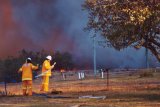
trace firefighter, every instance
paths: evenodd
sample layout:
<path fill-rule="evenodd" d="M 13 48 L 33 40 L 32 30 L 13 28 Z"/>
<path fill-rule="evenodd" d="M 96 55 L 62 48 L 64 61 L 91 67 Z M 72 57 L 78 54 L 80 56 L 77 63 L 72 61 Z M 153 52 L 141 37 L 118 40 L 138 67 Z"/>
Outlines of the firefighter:
<path fill-rule="evenodd" d="M 26 61 L 19 70 L 19 72 L 22 72 L 22 85 L 23 95 L 30 95 L 31 97 L 32 93 L 32 70 L 34 70 L 38 69 L 38 63 L 37 66 L 34 66 L 31 61 L 31 58 L 27 58 Z"/>
<path fill-rule="evenodd" d="M 39 91 L 48 92 L 49 90 L 49 78 L 51 75 L 51 71 L 54 67 L 55 66 L 51 66 L 50 61 L 51 63 L 52 58 L 49 54 L 46 58 L 47 59 L 43 62 L 42 69 L 42 73 L 44 73 L 44 75 L 42 77 L 42 83 L 41 90 Z M 45 74 L 45 72 L 46 72 L 46 73 Z"/>

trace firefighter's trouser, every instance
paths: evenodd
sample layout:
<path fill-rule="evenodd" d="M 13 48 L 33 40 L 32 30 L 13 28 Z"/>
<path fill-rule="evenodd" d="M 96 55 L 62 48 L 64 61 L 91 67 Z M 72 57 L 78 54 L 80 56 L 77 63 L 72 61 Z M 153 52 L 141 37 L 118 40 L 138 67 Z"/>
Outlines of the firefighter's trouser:
<path fill-rule="evenodd" d="M 24 80 L 23 79 L 22 84 L 23 95 L 32 95 L 32 80 Z"/>
<path fill-rule="evenodd" d="M 42 79 L 42 84 L 41 91 L 43 91 L 48 92 L 49 90 L 49 76 L 43 76 Z"/>

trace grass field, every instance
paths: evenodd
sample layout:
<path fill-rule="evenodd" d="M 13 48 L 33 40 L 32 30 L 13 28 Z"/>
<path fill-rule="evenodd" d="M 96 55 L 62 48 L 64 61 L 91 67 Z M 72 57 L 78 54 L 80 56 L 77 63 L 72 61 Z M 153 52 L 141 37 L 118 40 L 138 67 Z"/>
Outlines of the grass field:
<path fill-rule="evenodd" d="M 95 77 L 91 75 L 87 75 L 85 80 L 77 80 L 76 75 L 68 76 L 66 81 L 62 80 L 62 79 L 58 73 L 55 73 L 53 78 L 50 79 L 50 91 L 47 95 L 55 97 L 57 96 L 57 98 L 47 98 L 46 96 L 36 96 L 40 93 L 39 89 L 40 90 L 41 79 L 38 79 L 34 80 L 33 89 L 34 93 L 36 93 L 36 95 L 30 96 L 22 96 L 21 89 L 21 83 L 7 84 L 7 90 L 11 94 L 8 96 L 1 95 L 0 98 L 0 106 L 5 107 L 160 107 L 160 72 L 152 72 L 154 76 L 150 77 L 141 77 L 140 79 L 139 72 L 141 71 L 136 71 L 139 73 L 134 73 L 134 75 L 130 75 L 130 73 L 124 71 L 123 73 L 110 73 L 109 86 L 108 88 L 107 83 L 107 78 L 101 79 L 98 75 L 95 79 Z M 102 96 L 106 96 L 106 99 L 101 99 L 85 98 L 79 99 L 80 96 L 87 96 L 85 95 Z M 55 91 L 55 90 L 60 92 L 62 93 L 57 94 L 51 93 Z M 4 89 L 3 85 L 0 85 L 0 90 L 3 91 Z M 62 98 L 58 98 L 59 96 Z"/>

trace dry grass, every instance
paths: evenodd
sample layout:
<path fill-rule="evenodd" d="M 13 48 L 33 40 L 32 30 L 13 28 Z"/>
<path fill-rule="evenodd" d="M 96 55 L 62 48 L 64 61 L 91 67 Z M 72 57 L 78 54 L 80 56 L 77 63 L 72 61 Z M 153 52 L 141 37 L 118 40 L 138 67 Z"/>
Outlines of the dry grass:
<path fill-rule="evenodd" d="M 73 106 L 82 107 L 160 107 L 160 73 L 156 72 L 155 76 L 151 78 L 149 77 L 143 78 L 139 78 L 139 76 L 138 75 L 130 76 L 125 75 L 118 77 L 118 76 L 115 78 L 111 78 L 109 83 L 110 83 L 108 88 L 107 85 L 107 80 L 105 79 L 99 79 L 89 78 L 85 80 L 75 80 L 75 76 L 73 80 L 70 80 L 72 79 L 66 81 L 58 80 L 54 78 L 51 79 L 50 84 L 50 91 L 55 90 L 61 92 L 63 92 L 57 95 L 49 94 L 51 96 L 66 96 L 69 98 L 47 98 L 43 96 L 37 96 L 27 97 L 21 96 L 21 87 L 20 83 L 14 84 L 8 84 L 8 91 L 15 94 L 15 96 L 5 97 L 0 97 L 0 106 L 10 107 L 18 107 L 16 106 L 23 107 L 69 107 Z M 103 100 L 97 99 L 78 99 L 79 96 L 83 96 L 84 95 L 106 96 L 107 98 Z M 34 84 L 33 88 L 34 92 L 39 93 L 39 91 L 41 80 L 37 79 L 38 80 L 34 80 Z M 3 85 L 0 85 L 0 90 L 3 91 Z"/>

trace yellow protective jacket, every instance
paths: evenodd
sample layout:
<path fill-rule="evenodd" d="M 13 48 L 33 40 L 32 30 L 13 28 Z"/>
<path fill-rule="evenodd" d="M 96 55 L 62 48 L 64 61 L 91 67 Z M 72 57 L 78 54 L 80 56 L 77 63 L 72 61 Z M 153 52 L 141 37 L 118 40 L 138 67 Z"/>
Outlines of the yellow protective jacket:
<path fill-rule="evenodd" d="M 34 70 L 38 69 L 38 66 L 35 66 L 31 63 L 26 63 L 24 64 L 23 64 L 21 68 L 20 67 L 19 71 L 22 72 L 22 81 L 27 80 L 32 80 L 32 70 Z"/>
<path fill-rule="evenodd" d="M 43 75 L 45 76 L 51 76 L 51 65 L 49 60 L 45 60 L 43 63 L 42 68 L 42 73 L 46 72 L 46 71 L 48 72 Z"/>

